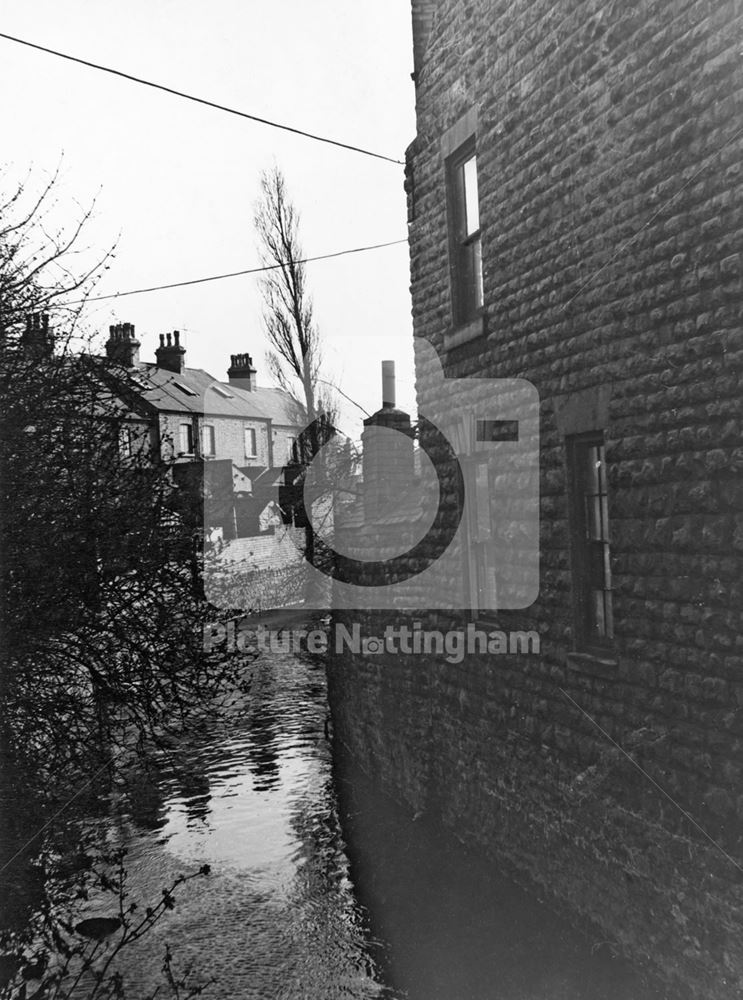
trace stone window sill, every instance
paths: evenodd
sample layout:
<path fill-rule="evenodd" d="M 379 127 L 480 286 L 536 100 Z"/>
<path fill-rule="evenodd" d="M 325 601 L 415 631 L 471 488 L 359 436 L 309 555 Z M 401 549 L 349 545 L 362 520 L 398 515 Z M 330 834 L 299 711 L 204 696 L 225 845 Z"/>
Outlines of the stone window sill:
<path fill-rule="evenodd" d="M 444 347 L 447 351 L 460 346 L 478 338 L 483 336 L 485 332 L 485 328 L 484 315 L 481 314 L 471 321 L 466 324 L 447 331 L 444 336 Z"/>
<path fill-rule="evenodd" d="M 568 668 L 579 672 L 608 677 L 615 677 L 619 661 L 608 652 L 604 653 L 584 652 L 569 652 L 567 658 Z"/>

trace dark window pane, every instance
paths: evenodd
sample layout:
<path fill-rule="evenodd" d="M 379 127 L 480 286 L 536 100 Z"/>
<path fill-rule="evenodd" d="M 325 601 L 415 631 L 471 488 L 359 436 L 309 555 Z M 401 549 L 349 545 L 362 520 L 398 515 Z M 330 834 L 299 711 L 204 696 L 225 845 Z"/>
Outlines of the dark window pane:
<path fill-rule="evenodd" d="M 578 641 L 604 643 L 613 636 L 613 625 L 608 514 L 608 499 L 606 493 L 606 473 L 605 450 L 603 441 L 592 435 L 571 439 L 568 446 L 568 456 L 571 467 L 571 483 L 572 559 L 578 618 L 576 623 Z"/>
<path fill-rule="evenodd" d="M 600 507 L 600 497 L 588 494 L 585 498 L 587 525 L 587 538 L 595 540 L 602 538 L 602 530 Z"/>
<path fill-rule="evenodd" d="M 605 627 L 604 600 L 603 590 L 596 590 L 592 592 L 593 602 L 593 618 L 592 627 L 595 635 L 600 636 L 606 635 Z"/>

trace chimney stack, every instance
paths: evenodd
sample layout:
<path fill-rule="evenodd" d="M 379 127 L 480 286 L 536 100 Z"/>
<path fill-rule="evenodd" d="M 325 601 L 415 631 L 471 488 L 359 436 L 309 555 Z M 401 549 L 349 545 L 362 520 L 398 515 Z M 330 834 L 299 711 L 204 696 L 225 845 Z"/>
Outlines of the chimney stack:
<path fill-rule="evenodd" d="M 362 434 L 365 518 L 371 521 L 394 501 L 411 488 L 414 471 L 413 441 L 414 433 L 409 414 L 395 408 L 395 378 L 393 361 L 382 361 L 382 408 L 364 421 L 364 430 Z"/>
<path fill-rule="evenodd" d="M 156 363 L 158 367 L 177 374 L 182 374 L 185 368 L 186 349 L 180 343 L 180 334 L 178 330 L 160 336 L 160 345 L 156 351 Z"/>
<path fill-rule="evenodd" d="M 396 399 L 395 390 L 395 364 L 394 360 L 386 360 L 382 362 L 382 401 L 383 408 L 394 408 Z"/>
<path fill-rule="evenodd" d="M 139 355 L 140 343 L 136 340 L 134 323 L 118 323 L 109 327 L 109 338 L 105 346 L 106 354 L 108 360 L 128 368 L 135 367 L 139 364 Z"/>
<path fill-rule="evenodd" d="M 229 384 L 247 391 L 253 391 L 257 388 L 256 379 L 256 369 L 253 367 L 251 355 L 247 353 L 231 354 L 231 365 L 227 373 Z"/>
<path fill-rule="evenodd" d="M 21 345 L 25 353 L 30 357 L 38 358 L 50 357 L 53 351 L 53 332 L 49 325 L 49 317 L 47 313 L 33 313 L 26 316 L 26 328 L 21 337 Z"/>

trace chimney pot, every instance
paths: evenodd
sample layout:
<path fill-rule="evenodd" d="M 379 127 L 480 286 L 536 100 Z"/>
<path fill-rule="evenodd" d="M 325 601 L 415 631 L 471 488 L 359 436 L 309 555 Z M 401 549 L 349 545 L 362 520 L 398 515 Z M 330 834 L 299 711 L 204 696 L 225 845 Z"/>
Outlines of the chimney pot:
<path fill-rule="evenodd" d="M 228 381 L 230 384 L 248 391 L 252 391 L 257 388 L 256 379 L 256 371 L 252 363 L 251 355 L 246 352 L 242 352 L 231 355 L 231 365 L 227 373 Z"/>
<path fill-rule="evenodd" d="M 155 352 L 157 367 L 179 374 L 183 372 L 185 367 L 186 348 L 180 344 L 179 330 L 172 333 L 160 334 L 160 345 Z"/>
<path fill-rule="evenodd" d="M 38 358 L 51 355 L 53 351 L 53 337 L 50 328 L 48 314 L 31 313 L 26 315 L 26 329 L 21 338 L 21 343 L 25 351 L 29 356 Z"/>
<path fill-rule="evenodd" d="M 382 363 L 382 404 L 384 408 L 394 408 L 396 400 L 395 383 L 395 364 L 394 360 L 384 360 Z"/>
<path fill-rule="evenodd" d="M 128 368 L 134 367 L 139 364 L 139 351 L 140 345 L 134 336 L 134 324 L 120 322 L 109 326 L 109 339 L 105 345 L 106 355 L 108 360 Z"/>

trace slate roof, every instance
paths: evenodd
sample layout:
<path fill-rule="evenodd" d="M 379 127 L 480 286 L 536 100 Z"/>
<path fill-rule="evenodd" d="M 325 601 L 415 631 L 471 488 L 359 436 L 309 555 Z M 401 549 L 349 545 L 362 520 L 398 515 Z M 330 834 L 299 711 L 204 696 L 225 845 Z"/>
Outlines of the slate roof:
<path fill-rule="evenodd" d="M 271 420 L 274 424 L 292 427 L 302 423 L 296 402 L 291 395 L 283 390 L 274 388 L 257 388 L 250 391 L 219 381 L 203 369 L 186 368 L 182 373 L 176 373 L 149 363 L 142 364 L 135 368 L 126 368 L 108 363 L 107 367 L 123 385 L 158 411 L 176 413 L 202 413 L 209 415 Z"/>

